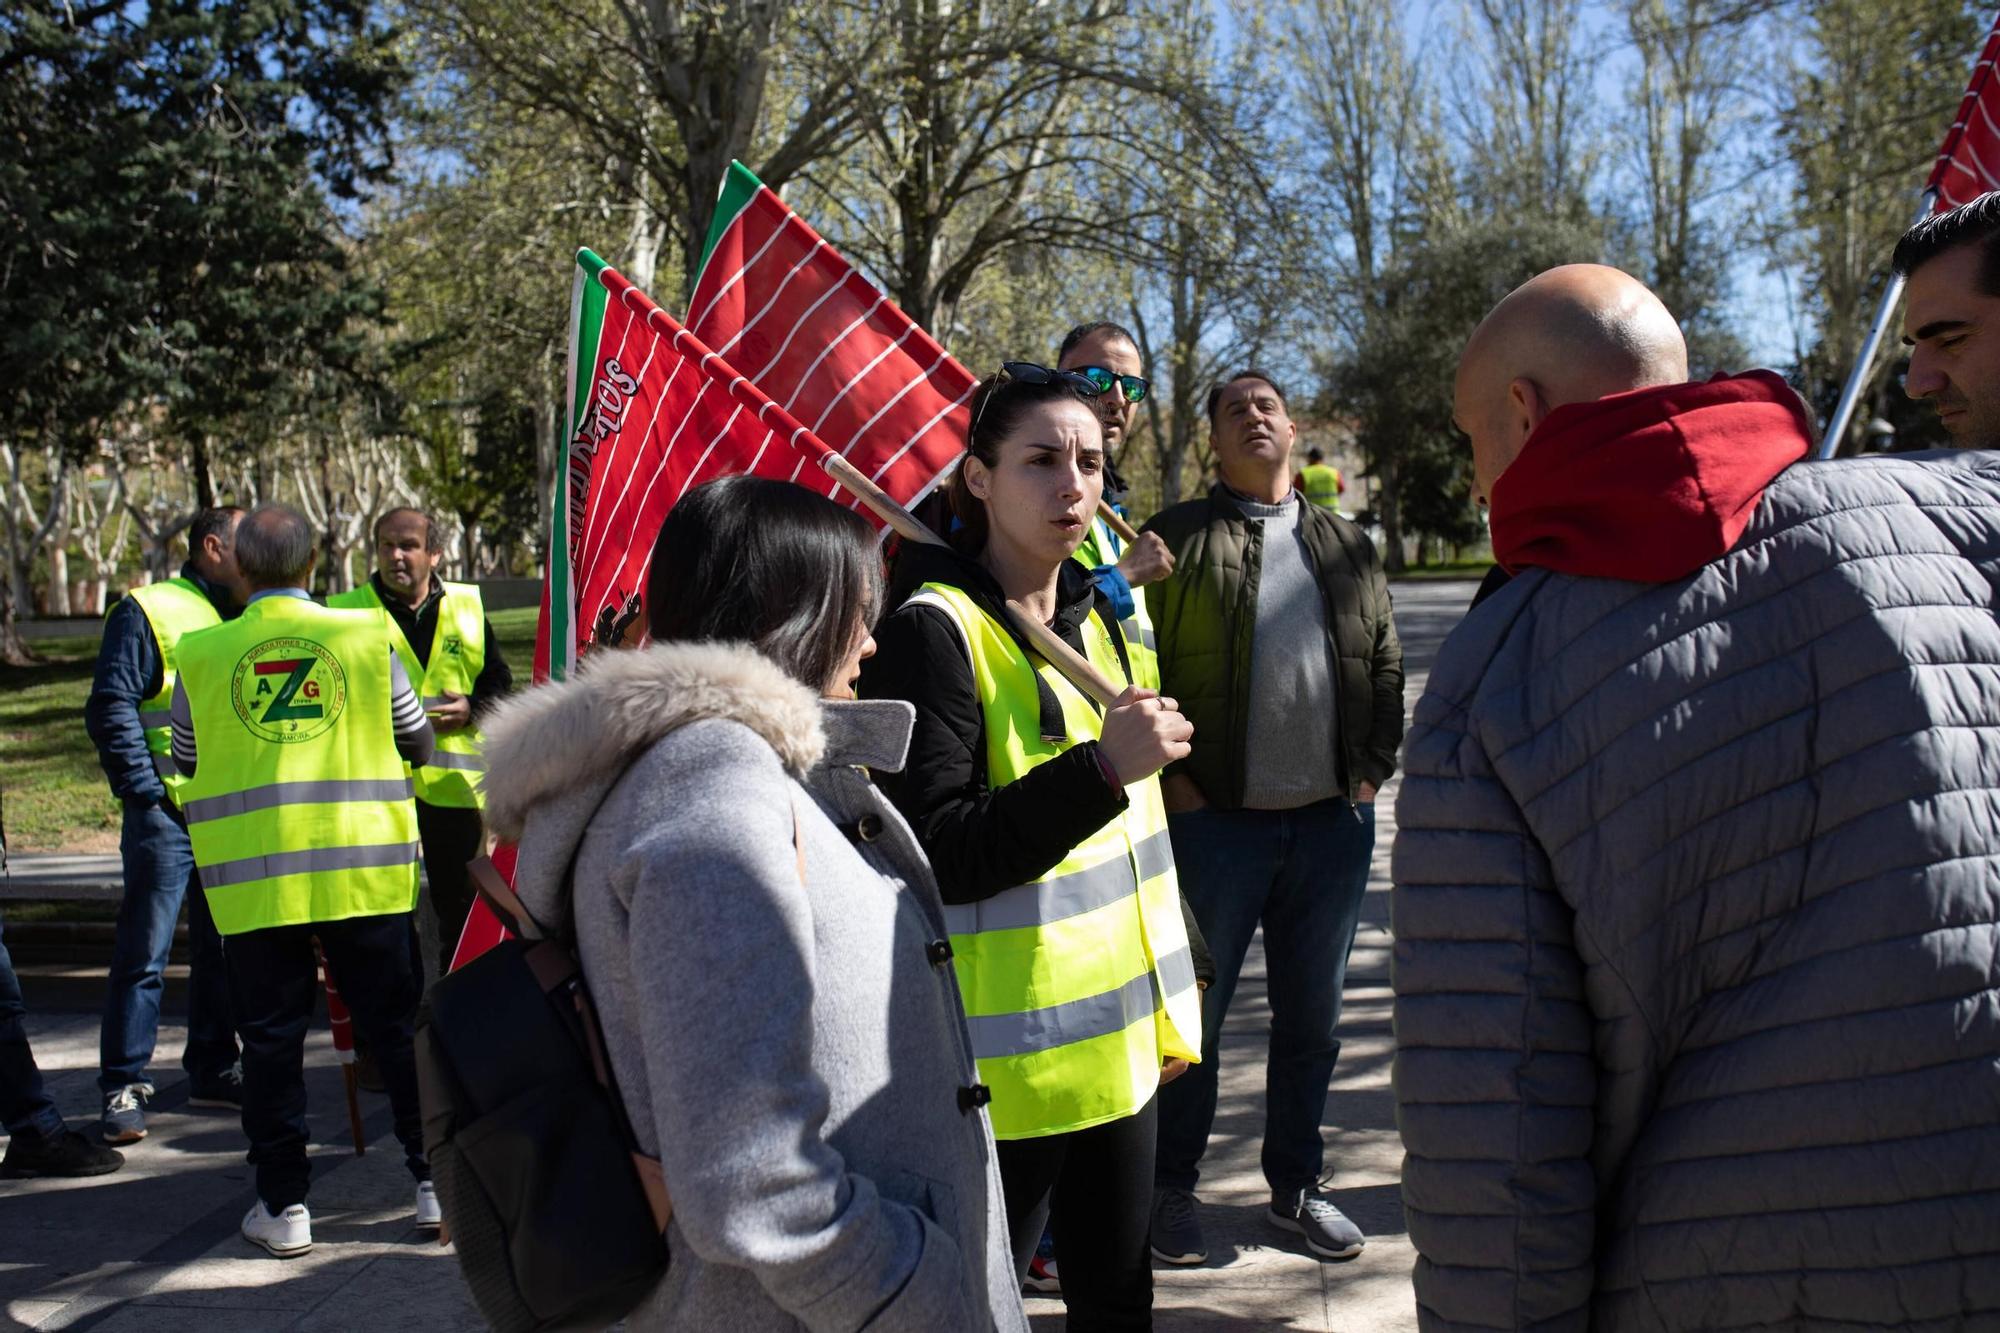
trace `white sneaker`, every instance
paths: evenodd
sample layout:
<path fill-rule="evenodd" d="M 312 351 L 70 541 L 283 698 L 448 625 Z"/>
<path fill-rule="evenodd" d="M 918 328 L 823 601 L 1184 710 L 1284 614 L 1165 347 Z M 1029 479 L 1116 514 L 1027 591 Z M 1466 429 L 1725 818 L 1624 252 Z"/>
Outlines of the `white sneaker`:
<path fill-rule="evenodd" d="M 289 1205 L 274 1217 L 260 1198 L 243 1220 L 240 1232 L 246 1240 L 263 1248 L 276 1257 L 286 1258 L 304 1254 L 312 1248 L 310 1215 L 304 1204 Z"/>
<path fill-rule="evenodd" d="M 420 1228 L 437 1228 L 441 1226 L 442 1218 L 441 1208 L 432 1181 L 426 1180 L 418 1183 L 416 1190 L 416 1225 Z"/>

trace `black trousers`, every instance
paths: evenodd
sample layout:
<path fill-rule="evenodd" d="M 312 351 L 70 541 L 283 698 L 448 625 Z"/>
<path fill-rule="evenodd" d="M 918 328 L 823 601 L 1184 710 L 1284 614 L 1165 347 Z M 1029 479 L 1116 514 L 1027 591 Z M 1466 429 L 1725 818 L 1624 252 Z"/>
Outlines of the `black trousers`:
<path fill-rule="evenodd" d="M 437 976 L 446 974 L 475 896 L 466 865 L 483 851 L 484 828 L 479 809 L 438 806 L 416 801 L 417 820 L 427 881 L 427 895 L 437 930 L 439 952 Z"/>
<path fill-rule="evenodd" d="M 312 939 L 317 935 L 356 1030 L 373 1053 L 388 1089 L 396 1136 L 405 1149 L 407 1166 L 418 1181 L 428 1178 L 413 1050 L 413 1029 L 421 982 L 411 969 L 413 922 L 408 912 L 255 930 L 224 938 L 223 944 L 242 1049 L 243 1128 L 251 1144 L 247 1159 L 256 1169 L 256 1192 L 273 1213 L 307 1198 L 310 1172 L 303 1063 L 304 1041 L 315 1007 L 318 979 Z"/>
<path fill-rule="evenodd" d="M 1134 1115 L 1072 1133 L 998 1142 L 997 1148 L 1009 1233 L 1017 1273 L 1024 1278 L 1046 1223 L 1052 1222 L 1059 1275 L 1071 1333 L 1152 1328 L 1152 1286 L 1149 1233 L 1157 1123 L 1157 1096 Z"/>

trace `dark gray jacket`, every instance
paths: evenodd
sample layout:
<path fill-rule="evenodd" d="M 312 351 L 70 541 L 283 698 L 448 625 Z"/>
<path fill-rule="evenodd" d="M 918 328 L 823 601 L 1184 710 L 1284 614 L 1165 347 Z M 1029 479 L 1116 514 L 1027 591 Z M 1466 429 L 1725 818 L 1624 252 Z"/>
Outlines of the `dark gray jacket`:
<path fill-rule="evenodd" d="M 629 1322 L 633 1329 L 727 1330 L 1027 1331 L 1009 1249 L 990 1123 L 976 1097 L 972 1059 L 935 884 L 908 828 L 869 780 L 867 769 L 900 766 L 908 741 L 911 709 L 897 702 L 826 704 L 747 647 L 659 644 L 645 651 L 594 653 L 573 683 L 534 689 L 499 704 L 486 725 L 488 823 L 521 843 L 515 888 L 531 911 L 548 920 L 573 854 L 578 945 L 623 1097 L 641 1145 L 660 1157 L 674 1209 L 669 1273 Z"/>
<path fill-rule="evenodd" d="M 1733 546 L 1677 581 L 1645 584 L 1527 569 L 1470 614 L 1444 646 L 1408 737 L 1395 852 L 1396 1097 L 1406 1150 L 1404 1192 L 1424 1326 L 1643 1329 L 2000 1326 L 2000 632 L 2000 455 L 1796 464 L 1772 481 Z M 1647 541 L 1643 521 L 1612 538 Z"/>

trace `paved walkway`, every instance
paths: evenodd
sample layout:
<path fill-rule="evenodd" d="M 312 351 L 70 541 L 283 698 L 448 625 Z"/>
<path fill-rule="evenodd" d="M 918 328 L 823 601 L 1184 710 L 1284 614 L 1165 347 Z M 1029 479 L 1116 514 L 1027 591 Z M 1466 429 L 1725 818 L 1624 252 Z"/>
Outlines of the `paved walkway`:
<path fill-rule="evenodd" d="M 185 1031 L 167 1024 L 161 1034 L 160 1096 L 149 1139 L 130 1151 L 124 1171 L 90 1181 L 0 1183 L 0 1327 L 207 1333 L 274 1329 L 433 1333 L 481 1328 L 451 1253 L 411 1226 L 411 1187 L 389 1128 L 386 1099 L 363 1094 L 367 1155 L 352 1156 L 337 1069 L 323 1024 L 308 1043 L 308 1081 L 315 1135 L 314 1252 L 291 1262 L 269 1259 L 240 1240 L 235 1229 L 253 1197 L 239 1124 L 230 1114 L 187 1109 L 185 1079 L 171 1062 Z M 1254 947 L 1224 1038 L 1222 1101 L 1201 1189 L 1211 1261 L 1194 1269 L 1156 1269 L 1158 1327 L 1168 1333 L 1207 1329 L 1404 1330 L 1415 1325 L 1398 1183 L 1400 1155 L 1388 1082 L 1391 1051 L 1387 864 L 1393 833 L 1393 783 L 1380 806 L 1375 865 L 1349 975 L 1341 1059 L 1328 1109 L 1329 1158 L 1340 1203 L 1370 1236 L 1364 1254 L 1346 1263 L 1321 1263 L 1260 1217 L 1266 1195 L 1256 1161 L 1262 1125 L 1262 1048 L 1267 1024 L 1261 946 Z M 65 1113 L 80 1125 L 94 1119 L 97 1015 L 72 999 L 70 1009 L 34 1009 L 29 1020 L 36 1051 Z M 1471 596 L 1470 583 L 1399 584 L 1396 593 L 1415 701 L 1437 644 Z M 1060 1302 L 1030 1299 L 1037 1333 L 1062 1327 Z"/>

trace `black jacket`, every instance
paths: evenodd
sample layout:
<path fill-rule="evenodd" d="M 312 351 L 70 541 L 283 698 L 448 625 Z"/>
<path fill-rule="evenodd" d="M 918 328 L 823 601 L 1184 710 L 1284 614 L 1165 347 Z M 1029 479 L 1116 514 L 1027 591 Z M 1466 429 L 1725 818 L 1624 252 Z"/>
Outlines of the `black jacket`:
<path fill-rule="evenodd" d="M 863 665 L 859 692 L 865 697 L 904 699 L 917 709 L 908 758 L 901 773 L 876 773 L 878 785 L 909 821 L 933 867 L 944 902 L 974 903 L 1040 877 L 1127 806 L 1126 798 L 1110 786 L 1098 765 L 1095 741 L 1077 745 L 1000 788 L 988 788 L 984 720 L 962 637 L 944 612 L 922 605 L 900 607 L 875 630 L 877 653 Z M 990 574 L 975 561 L 947 548 L 910 545 L 898 558 L 890 603 L 898 606 L 927 581 L 960 588 L 1004 625 L 1005 595 Z M 1060 572 L 1055 630 L 1073 649 L 1085 651 L 1079 627 L 1094 606 L 1107 625 L 1117 624 L 1088 570 L 1067 561 Z M 1207 982 L 1215 973 L 1205 943 L 1183 904 L 1197 979 Z"/>
<path fill-rule="evenodd" d="M 421 665 L 428 666 L 428 654 L 434 639 L 440 602 L 444 594 L 442 581 L 433 576 L 431 588 L 422 604 L 414 608 L 385 587 L 378 572 L 371 575 L 374 592 L 405 637 Z M 485 646 L 482 669 L 475 681 L 469 698 L 472 715 L 476 722 L 490 707 L 511 692 L 512 676 L 491 623 L 487 618 L 484 627 Z"/>

